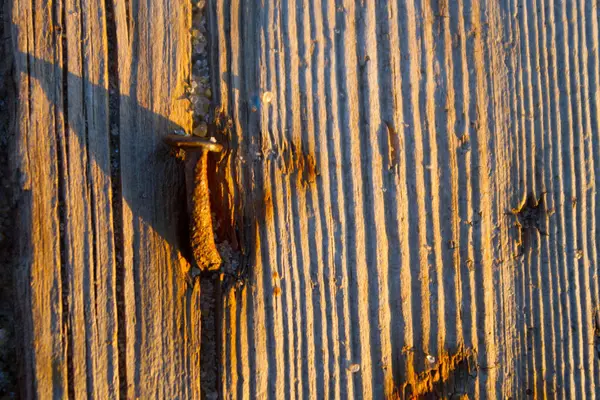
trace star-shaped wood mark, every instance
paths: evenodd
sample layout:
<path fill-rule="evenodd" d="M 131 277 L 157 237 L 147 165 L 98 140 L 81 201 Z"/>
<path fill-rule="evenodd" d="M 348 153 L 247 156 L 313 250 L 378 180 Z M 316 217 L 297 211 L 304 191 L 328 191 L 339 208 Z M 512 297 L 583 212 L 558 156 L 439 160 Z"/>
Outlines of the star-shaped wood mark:
<path fill-rule="evenodd" d="M 542 225 L 548 214 L 545 205 L 545 196 L 546 192 L 542 192 L 539 199 L 532 193 L 525 197 L 517 207 L 512 209 L 510 213 L 506 214 L 516 217 L 515 226 L 519 227 L 519 241 L 517 244 L 520 248 L 519 256 L 523 255 L 526 249 L 530 248 L 530 243 L 531 235 L 536 232 L 543 236 L 549 236 Z"/>

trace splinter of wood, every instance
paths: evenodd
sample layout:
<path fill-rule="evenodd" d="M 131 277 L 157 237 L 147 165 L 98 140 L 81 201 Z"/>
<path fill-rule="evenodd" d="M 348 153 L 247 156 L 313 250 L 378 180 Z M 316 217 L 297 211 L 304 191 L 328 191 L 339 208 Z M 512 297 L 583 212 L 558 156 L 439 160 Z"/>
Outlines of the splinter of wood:
<path fill-rule="evenodd" d="M 169 135 L 164 138 L 164 142 L 174 148 L 185 151 L 185 166 L 188 211 L 190 215 L 190 240 L 194 259 L 197 268 L 203 271 L 217 270 L 221 267 L 222 259 L 215 245 L 209 195 L 207 172 L 208 152 L 219 152 L 223 149 L 222 145 L 204 138 L 191 136 Z"/>

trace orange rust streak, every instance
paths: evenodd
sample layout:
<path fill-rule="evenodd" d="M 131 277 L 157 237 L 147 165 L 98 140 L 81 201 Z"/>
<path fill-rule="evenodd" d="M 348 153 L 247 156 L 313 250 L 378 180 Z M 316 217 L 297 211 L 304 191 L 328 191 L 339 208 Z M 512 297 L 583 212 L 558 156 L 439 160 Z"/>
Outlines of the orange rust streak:
<path fill-rule="evenodd" d="M 444 398 L 450 395 L 454 396 L 458 396 L 466 395 L 466 393 L 458 393 L 454 390 L 467 387 L 464 381 L 471 379 L 475 369 L 476 356 L 475 351 L 469 348 L 459 348 L 455 353 L 451 354 L 444 352 L 439 356 L 431 366 L 421 373 L 415 372 L 414 363 L 415 356 L 414 352 L 409 350 L 407 354 L 407 376 L 405 382 L 399 387 L 392 382 L 396 389 L 390 399 L 410 398 L 411 399 L 422 398 L 425 396 L 435 394 L 440 397 Z"/>

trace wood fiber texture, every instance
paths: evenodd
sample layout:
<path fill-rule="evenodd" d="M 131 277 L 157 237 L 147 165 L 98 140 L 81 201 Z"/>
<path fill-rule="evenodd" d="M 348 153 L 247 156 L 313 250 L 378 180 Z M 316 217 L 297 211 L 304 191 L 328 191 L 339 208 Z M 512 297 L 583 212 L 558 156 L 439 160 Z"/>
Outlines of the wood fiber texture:
<path fill-rule="evenodd" d="M 234 123 L 216 194 L 223 197 L 220 211 L 235 222 L 231 240 L 248 272 L 244 285 L 224 285 L 220 339 L 221 390 L 224 398 L 407 398 L 420 395 L 467 396 L 474 398 L 526 397 L 577 398 L 600 396 L 600 310 L 598 180 L 600 173 L 600 57 L 598 53 L 600 10 L 593 1 L 400 0 L 396 1 L 214 0 L 208 1 L 215 99 Z M 192 128 L 184 88 L 190 73 L 190 5 L 187 1 L 11 0 L 11 27 L 19 103 L 16 124 L 18 141 L 13 159 L 20 175 L 17 286 L 24 398 L 200 398 L 200 286 L 189 286 L 185 244 L 189 237 L 183 169 L 160 142 L 172 130 Z"/>
<path fill-rule="evenodd" d="M 190 71 L 190 2 L 184 1 L 11 0 L 12 33 L 19 104 L 16 125 L 18 140 L 14 163 L 19 172 L 22 192 L 19 209 L 19 264 L 16 273 L 21 336 L 24 342 L 22 360 L 22 398 L 200 398 L 200 326 L 199 283 L 190 288 L 185 276 L 190 266 L 179 249 L 186 247 L 188 224 L 183 169 L 168 153 L 160 138 L 176 129 L 191 130 L 191 120 L 184 94 Z"/>
<path fill-rule="evenodd" d="M 210 2 L 216 97 L 234 121 L 230 162 L 237 219 L 249 271 L 246 284 L 228 290 L 223 301 L 221 385 L 226 398 L 402 398 L 431 394 L 477 398 L 590 398 L 600 395 L 600 310 L 598 180 L 600 176 L 600 60 L 598 55 L 600 7 L 591 1 L 401 0 L 387 1 L 281 0 L 265 1 L 217 0 Z M 545 192 L 541 210 L 532 208 Z M 270 91 L 272 102 L 260 101 Z"/>

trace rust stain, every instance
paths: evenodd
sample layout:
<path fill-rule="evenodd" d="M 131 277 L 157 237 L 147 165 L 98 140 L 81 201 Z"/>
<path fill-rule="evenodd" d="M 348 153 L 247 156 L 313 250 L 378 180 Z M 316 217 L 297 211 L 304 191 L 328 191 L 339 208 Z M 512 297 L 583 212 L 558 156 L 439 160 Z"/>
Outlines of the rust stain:
<path fill-rule="evenodd" d="M 405 381 L 399 386 L 392 384 L 396 389 L 388 398 L 393 400 L 398 399 L 445 398 L 467 398 L 467 385 L 474 382 L 476 374 L 476 353 L 473 349 L 460 347 L 455 353 L 442 352 L 436 359 L 430 356 L 426 357 L 425 363 L 430 365 L 425 370 L 419 373 L 415 368 L 414 352 L 408 350 L 407 375 Z"/>
<path fill-rule="evenodd" d="M 233 170 L 235 151 L 231 149 L 231 143 L 233 122 L 226 114 L 221 107 L 214 110 L 214 118 L 212 122 L 208 124 L 207 137 L 215 137 L 218 143 L 222 144 L 224 148 L 223 152 L 214 154 L 209 161 L 209 184 L 211 204 L 212 211 L 215 215 L 216 224 L 214 228 L 218 241 L 227 241 L 235 252 L 239 250 L 239 239 L 235 229 L 236 223 L 236 215 L 241 208 L 240 204 L 236 200 L 238 192 Z"/>
<path fill-rule="evenodd" d="M 270 188 L 266 188 L 263 195 L 262 203 L 257 209 L 262 211 L 258 215 L 263 218 L 261 219 L 265 222 L 273 217 L 273 207 L 272 193 Z"/>
<path fill-rule="evenodd" d="M 298 182 L 303 186 L 313 183 L 320 174 L 316 164 L 315 157 L 311 154 L 303 150 L 300 143 L 291 144 L 290 150 L 284 145 L 283 154 L 283 158 L 284 162 L 283 173 L 291 175 L 296 173 Z"/>
<path fill-rule="evenodd" d="M 388 140 L 388 169 L 391 170 L 397 166 L 399 162 L 399 141 L 398 134 L 391 123 L 387 121 L 384 121 L 386 127 Z"/>

